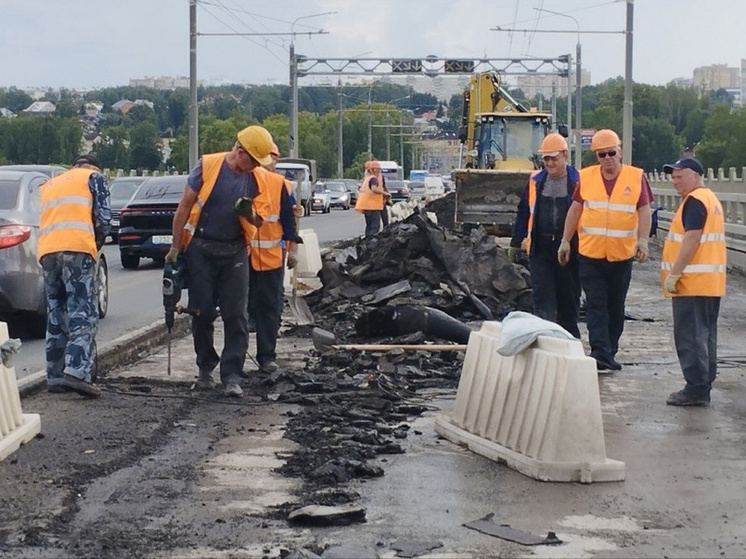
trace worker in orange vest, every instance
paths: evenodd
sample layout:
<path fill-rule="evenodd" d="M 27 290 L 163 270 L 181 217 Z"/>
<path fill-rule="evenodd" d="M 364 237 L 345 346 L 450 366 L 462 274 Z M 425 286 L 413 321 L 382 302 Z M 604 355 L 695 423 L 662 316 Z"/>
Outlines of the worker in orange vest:
<path fill-rule="evenodd" d="M 365 176 L 362 184 L 359 189 L 358 198 L 355 206 L 355 210 L 364 214 L 366 226 L 365 227 L 365 237 L 371 237 L 377 234 L 379 231 L 381 219 L 381 212 L 385 210 L 385 199 L 386 191 L 383 185 L 380 162 L 376 160 L 370 160 L 364 163 L 365 172 Z"/>
<path fill-rule="evenodd" d="M 566 218 L 562 241 L 557 253 L 560 264 L 565 265 L 569 260 L 571 249 L 570 242 L 577 230 L 579 239 L 578 260 L 581 285 L 586 295 L 586 320 L 592 357 L 596 360 L 598 370 L 620 370 L 621 366 L 615 359 L 620 338 L 624 328 L 626 295 L 629 287 L 633 260 L 644 262 L 649 254 L 648 241 L 651 225 L 651 212 L 652 192 L 642 169 L 622 163 L 621 141 L 616 133 L 608 128 L 595 132 L 590 144 L 599 164 L 581 169 L 578 187 L 573 194 L 573 201 Z"/>
<path fill-rule="evenodd" d="M 544 169 L 533 173 L 519 202 L 508 254 L 510 260 L 516 263 L 523 244 L 528 255 L 532 287 L 533 313 L 537 316 L 557 323 L 574 336 L 580 338 L 578 323 L 580 288 L 577 261 L 577 237 L 572 237 L 573 248 L 568 265 L 562 266 L 558 263 L 556 255 L 563 234 L 565 218 L 571 202 L 571 198 L 579 179 L 577 170 L 568 164 L 568 146 L 565 138 L 558 133 L 550 133 L 543 140 L 538 151 L 544 163 Z"/>
<path fill-rule="evenodd" d="M 249 281 L 248 251 L 259 227 L 269 215 L 268 204 L 253 205 L 258 193 L 271 187 L 270 181 L 261 166 L 272 161 L 269 154 L 273 142 L 270 133 L 260 126 L 250 126 L 238 132 L 232 151 L 204 155 L 190 173 L 185 190 L 173 219 L 173 242 L 165 259 L 175 264 L 180 253 L 184 250 L 189 276 L 189 306 L 199 311 L 199 315 L 192 317 L 192 330 L 199 374 L 196 388 L 207 391 L 214 387 L 212 372 L 219 365 L 225 396 L 241 397 L 243 393 L 240 382 L 248 344 L 248 323 L 247 312 Z M 214 322 L 217 317 L 217 303 L 224 326 L 224 345 L 221 356 L 214 349 Z M 248 209 L 235 207 L 240 199 L 249 200 Z"/>
<path fill-rule="evenodd" d="M 37 246 L 37 255 L 42 266 L 47 309 L 46 358 L 47 387 L 49 392 L 56 393 L 72 391 L 90 398 L 100 397 L 100 390 L 92 381 L 92 371 L 95 359 L 95 339 L 98 322 L 96 274 L 96 259 L 109 231 L 111 215 L 106 187 L 100 164 L 94 156 L 86 154 L 76 157 L 70 170 L 47 181 L 41 186 L 41 210 Z"/>
<path fill-rule="evenodd" d="M 672 175 L 673 186 L 682 199 L 670 226 L 662 253 L 660 277 L 664 295 L 672 298 L 674 329 L 674 340 L 678 358 L 686 383 L 684 389 L 668 395 L 667 404 L 678 406 L 709 406 L 711 388 L 717 374 L 717 326 L 721 297 L 725 295 L 726 277 L 726 248 L 723 209 L 715 194 L 702 183 L 704 171 L 700 162 L 693 158 L 684 158 L 672 164 L 663 166 L 664 173 Z"/>

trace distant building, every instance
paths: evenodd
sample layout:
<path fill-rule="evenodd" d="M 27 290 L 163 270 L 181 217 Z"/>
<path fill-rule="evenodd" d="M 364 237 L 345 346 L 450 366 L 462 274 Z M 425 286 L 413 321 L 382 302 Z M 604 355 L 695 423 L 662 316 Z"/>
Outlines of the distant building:
<path fill-rule="evenodd" d="M 122 99 L 112 104 L 112 110 L 120 112 L 122 114 L 126 114 L 135 104 L 135 103 L 127 99 Z"/>
<path fill-rule="evenodd" d="M 541 93 L 546 98 L 551 98 L 553 90 L 558 97 L 566 97 L 568 93 L 568 78 L 554 74 L 529 74 L 516 77 L 516 87 L 522 90 L 526 97 L 533 97 Z M 581 68 L 581 87 L 590 85 L 591 81 L 591 73 L 587 70 Z M 571 84 L 572 91 L 574 91 L 576 82 L 574 68 L 572 68 L 569 80 Z"/>
<path fill-rule="evenodd" d="M 16 117 L 15 113 L 4 107 L 0 107 L 0 117 L 7 118 Z"/>
<path fill-rule="evenodd" d="M 34 115 L 50 115 L 54 113 L 56 109 L 55 105 L 48 101 L 34 101 L 28 108 L 24 109 L 24 112 Z"/>
<path fill-rule="evenodd" d="M 698 67 L 694 69 L 692 83 L 693 86 L 704 91 L 715 91 L 719 89 L 740 88 L 740 68 L 728 67 L 726 64 L 711 64 L 713 65 Z"/>
<path fill-rule="evenodd" d="M 157 77 L 145 76 L 147 77 L 130 79 L 128 84 L 132 87 L 146 87 L 161 90 L 170 90 L 180 88 L 189 88 L 190 84 L 190 78 L 181 76 L 177 77 L 163 76 Z M 204 80 L 198 80 L 198 86 L 204 86 Z"/>
<path fill-rule="evenodd" d="M 693 83 L 692 79 L 683 77 L 679 77 L 670 81 L 668 85 L 671 85 L 677 87 L 684 88 L 688 88 L 692 87 Z"/>
<path fill-rule="evenodd" d="M 154 108 L 154 103 L 151 101 L 142 99 L 138 99 L 134 101 L 134 105 L 137 106 L 147 106 L 152 109 Z"/>
<path fill-rule="evenodd" d="M 740 86 L 740 100 L 742 107 L 746 99 L 746 59 L 741 59 L 741 63 Z"/>

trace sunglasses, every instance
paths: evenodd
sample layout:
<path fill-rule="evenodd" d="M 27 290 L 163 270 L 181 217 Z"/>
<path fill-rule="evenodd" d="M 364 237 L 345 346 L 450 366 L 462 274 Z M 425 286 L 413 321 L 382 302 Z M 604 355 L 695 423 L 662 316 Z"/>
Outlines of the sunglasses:
<path fill-rule="evenodd" d="M 612 157 L 616 156 L 617 152 L 618 151 L 612 150 L 604 152 L 597 152 L 597 157 L 601 159 L 608 157 Z"/>

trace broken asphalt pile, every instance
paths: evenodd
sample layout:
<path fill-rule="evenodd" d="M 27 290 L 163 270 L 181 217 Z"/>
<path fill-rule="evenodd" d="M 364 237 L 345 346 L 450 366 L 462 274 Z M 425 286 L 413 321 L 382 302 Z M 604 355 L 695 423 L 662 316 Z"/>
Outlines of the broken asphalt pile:
<path fill-rule="evenodd" d="M 479 227 L 466 237 L 436 225 L 417 213 L 402 222 L 391 224 L 375 237 L 338 243 L 323 255 L 323 266 L 319 274 L 323 287 L 306 297 L 317 325 L 329 331 L 339 343 L 419 344 L 446 341 L 466 343 L 471 328 L 465 324 L 489 318 L 500 319 L 513 310 L 528 310 L 530 303 L 530 281 L 527 270 L 508 261 L 505 251 Z M 421 434 L 410 428 L 410 421 L 429 409 L 428 398 L 444 388 L 450 395 L 458 384 L 464 355 L 462 351 L 417 351 L 398 349 L 386 352 L 333 349 L 329 352 L 313 352 L 305 361 L 305 369 L 251 374 L 252 391 L 259 392 L 271 400 L 300 404 L 299 411 L 290 413 L 285 435 L 299 446 L 287 459 L 280 473 L 305 480 L 305 489 L 299 503 L 280 507 L 279 514 L 294 523 L 335 525 L 366 521 L 364 509 L 353 506 L 359 495 L 343 486 L 351 480 L 382 477 L 387 455 L 404 453 L 407 436 Z M 290 326 L 289 334 L 309 336 L 311 327 Z M 301 507 L 308 507 L 309 514 L 297 514 Z"/>

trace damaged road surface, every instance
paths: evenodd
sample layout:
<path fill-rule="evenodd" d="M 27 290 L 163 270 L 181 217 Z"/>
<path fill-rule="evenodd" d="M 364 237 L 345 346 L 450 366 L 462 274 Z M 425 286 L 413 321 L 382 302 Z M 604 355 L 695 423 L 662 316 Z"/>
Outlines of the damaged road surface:
<path fill-rule="evenodd" d="M 248 361 L 243 400 L 225 399 L 219 390 L 195 393 L 196 366 L 190 337 L 174 342 L 172 376 L 166 376 L 166 348 L 128 368 L 102 374 L 103 398 L 89 401 L 72 394 L 37 393 L 22 400 L 25 413 L 42 413 L 42 434 L 0 464 L 0 557 L 24 558 L 371 557 L 499 557 L 744 556 L 746 506 L 736 488 L 746 473 L 743 433 L 746 393 L 741 345 L 746 331 L 746 289 L 734 288 L 722 312 L 720 340 L 723 361 L 710 408 L 690 410 L 665 407 L 665 395 L 681 386 L 681 376 L 670 343 L 670 303 L 659 297 L 657 262 L 635 268 L 627 311 L 640 320 L 628 321 L 619 354 L 624 371 L 599 379 L 608 456 L 626 461 L 627 482 L 592 485 L 542 483 L 436 437 L 433 418 L 452 407 L 465 353 L 457 351 L 365 351 L 341 348 L 322 353 L 314 347 L 310 326 L 285 326 L 278 344 L 280 371 L 262 374 Z M 371 239 L 342 243 L 323 255 L 322 286 L 307 298 L 319 326 L 331 333 L 336 344 L 458 344 L 483 319 L 485 308 L 498 319 L 512 310 L 529 310 L 530 288 L 525 270 L 510 263 L 492 238 L 475 229 L 469 236 L 455 235 L 414 216 Z M 527 548 L 511 540 L 553 531 L 562 544 Z M 465 527 L 479 518 L 485 533 Z M 505 527 L 484 516 L 493 511 Z"/>

